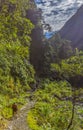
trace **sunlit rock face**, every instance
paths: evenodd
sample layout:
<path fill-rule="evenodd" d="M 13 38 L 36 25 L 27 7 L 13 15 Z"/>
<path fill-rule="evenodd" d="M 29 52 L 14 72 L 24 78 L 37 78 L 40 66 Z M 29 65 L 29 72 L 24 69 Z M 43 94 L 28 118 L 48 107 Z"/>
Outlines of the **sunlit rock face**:
<path fill-rule="evenodd" d="M 42 10 L 42 14 L 43 20 L 46 22 L 44 23 L 50 24 L 51 28 L 52 26 L 52 31 L 57 31 L 61 29 L 62 27 L 73 14 L 75 14 L 75 13 L 79 7 L 83 4 L 83 0 L 35 0 L 36 2 L 37 4 L 37 7 L 41 9 Z M 37 2 L 39 1 L 39 3 L 37 3 Z"/>
<path fill-rule="evenodd" d="M 83 49 L 83 4 L 78 10 L 76 14 L 72 16 L 70 20 L 66 23 L 60 31 L 61 37 L 67 39 L 71 41 L 73 47 L 78 47 L 79 49 Z"/>

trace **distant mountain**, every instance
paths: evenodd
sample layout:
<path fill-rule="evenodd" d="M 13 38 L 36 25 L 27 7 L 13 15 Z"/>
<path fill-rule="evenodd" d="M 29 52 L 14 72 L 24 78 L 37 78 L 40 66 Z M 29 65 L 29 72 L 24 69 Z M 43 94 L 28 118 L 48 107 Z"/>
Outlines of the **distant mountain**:
<path fill-rule="evenodd" d="M 70 19 L 70 21 L 69 19 L 60 31 L 60 33 L 61 37 L 71 41 L 73 47 L 76 47 L 80 49 L 83 49 L 83 4 L 78 10 L 75 15 L 73 15 Z"/>

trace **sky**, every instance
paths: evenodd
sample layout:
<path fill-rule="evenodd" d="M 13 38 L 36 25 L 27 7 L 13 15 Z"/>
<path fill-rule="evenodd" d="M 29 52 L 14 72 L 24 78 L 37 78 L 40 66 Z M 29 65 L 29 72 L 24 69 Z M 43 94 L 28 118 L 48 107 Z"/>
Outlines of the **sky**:
<path fill-rule="evenodd" d="M 73 15 L 74 15 L 78 8 L 83 4 L 83 0 L 42 0 L 46 3 L 42 4 L 38 4 L 37 7 L 42 9 L 42 18 L 47 24 L 51 24 L 49 25 L 51 26 L 53 31 L 57 31 L 61 29 L 68 19 Z"/>

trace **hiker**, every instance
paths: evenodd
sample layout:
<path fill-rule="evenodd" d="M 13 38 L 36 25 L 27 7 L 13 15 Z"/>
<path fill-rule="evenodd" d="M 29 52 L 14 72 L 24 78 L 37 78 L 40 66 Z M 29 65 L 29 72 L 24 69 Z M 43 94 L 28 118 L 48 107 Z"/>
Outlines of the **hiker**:
<path fill-rule="evenodd" d="M 13 106 L 12 107 L 13 115 L 17 113 L 18 109 L 17 104 L 15 103 L 11 105 Z"/>

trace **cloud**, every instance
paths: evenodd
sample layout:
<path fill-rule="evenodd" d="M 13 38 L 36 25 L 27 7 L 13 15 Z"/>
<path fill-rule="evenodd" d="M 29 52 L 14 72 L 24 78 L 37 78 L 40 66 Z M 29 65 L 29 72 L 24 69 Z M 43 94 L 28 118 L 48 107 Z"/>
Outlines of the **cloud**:
<path fill-rule="evenodd" d="M 40 4 L 39 3 L 38 8 L 41 8 L 43 13 L 42 15 L 44 20 L 46 21 L 46 23 L 50 24 L 54 32 L 55 31 L 56 31 L 60 29 L 64 24 L 77 10 L 83 3 L 83 0 L 42 0 L 46 3 L 42 4 Z"/>

